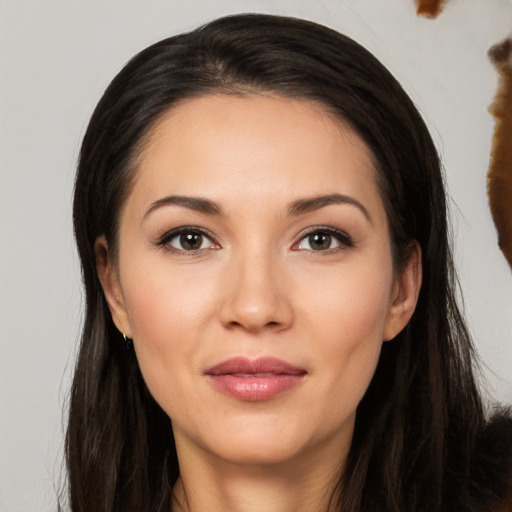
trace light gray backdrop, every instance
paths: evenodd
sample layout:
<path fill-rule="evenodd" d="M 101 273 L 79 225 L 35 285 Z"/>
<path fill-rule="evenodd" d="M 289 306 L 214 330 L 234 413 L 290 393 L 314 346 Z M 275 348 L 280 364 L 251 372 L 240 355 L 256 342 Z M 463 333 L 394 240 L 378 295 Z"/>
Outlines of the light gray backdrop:
<path fill-rule="evenodd" d="M 71 201 L 75 165 L 80 141 L 93 108 L 107 84 L 129 57 L 150 43 L 223 14 L 252 11 L 293 15 L 324 23 L 350 35 L 374 52 L 394 73 L 418 105 L 430 127 L 445 164 L 452 203 L 457 258 L 469 322 L 485 366 L 489 394 L 512 403 L 512 274 L 498 248 L 486 200 L 486 175 L 494 121 L 486 110 L 495 92 L 497 77 L 485 54 L 490 45 L 506 37 L 512 29 L 512 3 L 508 0 L 449 0 L 444 13 L 435 21 L 417 18 L 413 0 L 70 0 L 0 0 L 0 443 L 0 512 L 54 511 L 61 468 L 63 419 L 81 316 L 81 286 L 72 236 Z"/>

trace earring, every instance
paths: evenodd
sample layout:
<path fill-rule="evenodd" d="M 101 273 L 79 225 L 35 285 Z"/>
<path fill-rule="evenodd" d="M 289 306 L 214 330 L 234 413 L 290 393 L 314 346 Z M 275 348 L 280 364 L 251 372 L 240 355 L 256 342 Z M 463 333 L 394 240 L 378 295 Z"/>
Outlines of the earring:
<path fill-rule="evenodd" d="M 129 351 L 133 348 L 133 340 L 129 338 L 123 333 L 122 332 L 122 337 L 123 335 L 126 350 Z"/>

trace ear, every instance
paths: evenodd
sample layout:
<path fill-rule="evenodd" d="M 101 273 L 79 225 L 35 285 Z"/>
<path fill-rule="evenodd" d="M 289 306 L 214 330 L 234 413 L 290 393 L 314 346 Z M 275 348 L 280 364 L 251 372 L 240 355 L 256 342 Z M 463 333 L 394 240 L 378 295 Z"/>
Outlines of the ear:
<path fill-rule="evenodd" d="M 410 254 L 406 265 L 402 272 L 396 276 L 387 317 L 384 325 L 383 340 L 387 341 L 392 339 L 406 326 L 413 314 L 417 303 L 422 280 L 422 273 L 421 250 L 418 244 L 414 242 L 410 249 Z"/>
<path fill-rule="evenodd" d="M 114 323 L 119 331 L 127 337 L 132 338 L 132 332 L 124 300 L 124 298 L 120 284 L 118 272 L 113 263 L 105 236 L 100 236 L 96 241 L 94 246 L 96 259 L 96 266 L 99 279 Z"/>

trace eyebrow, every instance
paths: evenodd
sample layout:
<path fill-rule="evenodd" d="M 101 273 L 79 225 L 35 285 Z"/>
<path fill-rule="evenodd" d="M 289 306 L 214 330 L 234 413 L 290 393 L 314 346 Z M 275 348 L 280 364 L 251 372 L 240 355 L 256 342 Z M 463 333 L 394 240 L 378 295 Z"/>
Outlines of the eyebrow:
<path fill-rule="evenodd" d="M 174 205 L 184 207 L 208 215 L 221 215 L 222 213 L 221 207 L 215 202 L 204 198 L 172 195 L 160 199 L 152 203 L 144 215 L 143 219 L 147 218 L 152 212 L 164 206 Z"/>
<path fill-rule="evenodd" d="M 366 208 L 358 201 L 352 197 L 340 194 L 329 194 L 307 198 L 298 199 L 291 204 L 288 210 L 288 215 L 293 216 L 297 216 L 317 210 L 330 205 L 341 204 L 346 204 L 354 206 L 360 210 L 371 224 L 372 220 Z M 161 207 L 173 205 L 180 206 L 201 213 L 214 216 L 218 216 L 222 215 L 222 210 L 219 204 L 211 200 L 199 197 L 171 195 L 160 199 L 152 203 L 145 213 L 143 219 L 147 218 L 150 214 Z"/>
<path fill-rule="evenodd" d="M 330 205 L 339 204 L 346 204 L 354 206 L 359 209 L 370 223 L 372 223 L 372 219 L 364 205 L 352 197 L 340 194 L 331 194 L 327 195 L 324 195 L 300 199 L 292 203 L 288 211 L 289 215 L 294 216 L 300 215 L 314 211 Z"/>

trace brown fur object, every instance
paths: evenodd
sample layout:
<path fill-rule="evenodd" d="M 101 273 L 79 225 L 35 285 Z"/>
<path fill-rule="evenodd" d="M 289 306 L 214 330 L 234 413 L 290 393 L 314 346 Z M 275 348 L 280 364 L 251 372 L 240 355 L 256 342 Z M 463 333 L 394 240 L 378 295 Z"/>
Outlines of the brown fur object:
<path fill-rule="evenodd" d="M 417 14 L 430 18 L 436 18 L 442 10 L 445 4 L 445 0 L 416 0 L 417 8 Z"/>
<path fill-rule="evenodd" d="M 497 94 L 489 110 L 496 120 L 487 184 L 490 208 L 498 234 L 498 244 L 512 269 L 512 39 L 507 39 L 489 49 L 489 56 L 500 75 Z"/>

